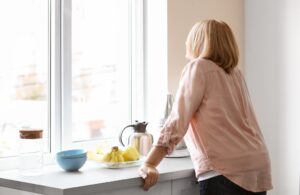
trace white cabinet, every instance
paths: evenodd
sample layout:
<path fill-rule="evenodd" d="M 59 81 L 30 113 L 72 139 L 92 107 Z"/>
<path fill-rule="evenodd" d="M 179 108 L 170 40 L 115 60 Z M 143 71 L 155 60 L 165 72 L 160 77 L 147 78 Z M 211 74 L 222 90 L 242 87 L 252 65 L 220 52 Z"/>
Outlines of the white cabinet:
<path fill-rule="evenodd" d="M 172 180 L 172 195 L 199 195 L 200 193 L 199 184 L 196 184 L 195 181 L 196 181 L 195 178 L 184 178 L 182 179 Z"/>
<path fill-rule="evenodd" d="M 171 181 L 169 181 L 167 182 L 159 183 L 157 184 L 148 191 L 144 191 L 139 185 L 138 187 L 126 188 L 119 190 L 110 190 L 105 192 L 94 194 L 92 195 L 171 195 Z"/>

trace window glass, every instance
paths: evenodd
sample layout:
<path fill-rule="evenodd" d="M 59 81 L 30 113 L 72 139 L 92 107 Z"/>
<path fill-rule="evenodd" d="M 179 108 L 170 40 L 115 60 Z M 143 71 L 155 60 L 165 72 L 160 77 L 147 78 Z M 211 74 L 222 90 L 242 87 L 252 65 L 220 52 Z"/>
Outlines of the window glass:
<path fill-rule="evenodd" d="M 19 136 L 18 131 L 21 128 L 40 128 L 44 130 L 45 148 L 49 145 L 47 141 L 48 134 L 49 114 L 48 81 L 49 65 L 48 61 L 49 53 L 48 35 L 49 30 L 48 25 L 48 0 L 9 0 L 7 1 L 0 1 L 0 22 L 1 26 L 0 35 L 0 105 L 0 156 L 8 156 L 15 155 L 18 150 L 18 140 Z"/>
<path fill-rule="evenodd" d="M 72 141 L 80 141 L 98 138 L 109 138 L 117 136 L 120 128 L 130 120 L 131 112 L 130 97 L 131 91 L 130 84 L 131 80 L 130 59 L 130 43 L 129 1 L 123 0 L 72 0 L 72 98 Z"/>

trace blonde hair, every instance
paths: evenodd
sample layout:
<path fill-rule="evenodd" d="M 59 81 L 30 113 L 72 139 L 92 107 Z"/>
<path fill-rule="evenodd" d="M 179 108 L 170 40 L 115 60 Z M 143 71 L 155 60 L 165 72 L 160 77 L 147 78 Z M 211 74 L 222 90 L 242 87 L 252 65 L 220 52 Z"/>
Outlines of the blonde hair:
<path fill-rule="evenodd" d="M 222 68 L 223 68 L 225 72 L 230 73 L 233 68 L 237 66 L 239 57 L 239 53 L 237 45 L 232 31 L 228 25 L 224 21 L 209 20 L 205 20 L 195 24 L 192 28 L 188 35 L 186 43 L 187 48 L 187 52 L 194 58 L 198 58 L 199 57 L 210 60 L 214 62 Z"/>

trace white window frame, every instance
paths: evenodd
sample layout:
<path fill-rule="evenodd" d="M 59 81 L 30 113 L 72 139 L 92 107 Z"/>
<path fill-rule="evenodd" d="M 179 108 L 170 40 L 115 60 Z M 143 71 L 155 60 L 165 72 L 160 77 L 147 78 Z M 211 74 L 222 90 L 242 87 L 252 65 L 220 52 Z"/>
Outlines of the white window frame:
<path fill-rule="evenodd" d="M 51 69 L 50 84 L 51 91 L 50 96 L 51 101 L 50 102 L 50 130 L 51 134 L 50 139 L 50 153 L 54 153 L 54 152 L 62 150 L 62 92 L 62 88 L 61 84 L 62 80 L 62 73 L 61 69 L 62 59 L 62 55 L 61 51 L 62 45 L 62 32 L 61 34 L 62 24 L 61 17 L 62 11 L 61 13 L 62 5 L 61 7 L 62 0 L 50 0 L 51 4 L 50 7 L 51 9 L 50 14 L 51 18 L 50 22 L 51 28 L 51 43 L 50 41 L 51 47 L 50 54 L 51 60 L 50 65 Z"/>
<path fill-rule="evenodd" d="M 61 92 L 61 104 L 62 102 L 61 109 L 62 107 L 61 114 L 61 122 L 60 126 L 62 127 L 61 132 L 61 139 L 62 149 L 66 148 L 72 141 L 72 83 L 72 28 L 71 24 L 72 20 L 72 14 L 71 10 L 72 6 L 72 0 L 62 0 L 61 3 L 61 56 L 62 54 L 60 67 L 61 73 L 61 81 L 60 85 L 62 89 Z M 70 113 L 65 112 L 70 110 Z"/>
<path fill-rule="evenodd" d="M 72 18 L 71 14 L 72 4 L 72 0 L 63 0 L 61 3 L 61 8 L 63 11 L 61 17 L 61 57 L 60 69 L 61 71 L 60 75 L 64 75 L 60 79 L 62 88 L 61 93 L 62 114 L 61 119 L 61 125 L 55 125 L 61 127 L 61 149 L 76 148 L 94 148 L 100 141 L 117 144 L 117 139 L 108 140 L 102 139 L 78 141 L 72 141 L 72 103 L 71 99 L 72 89 L 72 38 L 71 34 L 72 29 L 71 22 Z M 129 104 L 131 108 L 130 119 L 129 123 L 137 119 L 140 120 L 144 120 L 145 89 L 144 54 L 144 20 L 144 1 L 138 0 L 129 0 L 129 10 L 130 14 L 129 19 L 131 22 L 131 31 L 129 34 L 129 39 L 131 43 L 130 48 L 131 54 L 129 62 L 130 66 L 131 84 L 131 96 Z"/>

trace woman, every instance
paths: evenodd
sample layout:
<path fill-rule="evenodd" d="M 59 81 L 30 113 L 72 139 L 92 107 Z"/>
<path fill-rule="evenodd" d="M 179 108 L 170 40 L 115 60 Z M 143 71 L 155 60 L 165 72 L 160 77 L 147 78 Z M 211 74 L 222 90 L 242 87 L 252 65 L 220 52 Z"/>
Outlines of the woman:
<path fill-rule="evenodd" d="M 156 167 L 165 156 L 170 153 L 183 137 L 191 155 L 191 157 L 200 186 L 200 195 L 265 195 L 267 190 L 272 189 L 269 155 L 252 106 L 247 88 L 241 71 L 236 67 L 238 63 L 238 48 L 230 27 L 224 22 L 212 20 L 206 20 L 195 24 L 188 35 L 186 43 L 186 56 L 190 61 L 183 69 L 178 89 L 171 113 L 160 133 L 158 141 L 152 149 L 140 169 L 140 174 L 144 179 L 144 189 L 147 190 L 157 182 L 159 174 Z"/>

